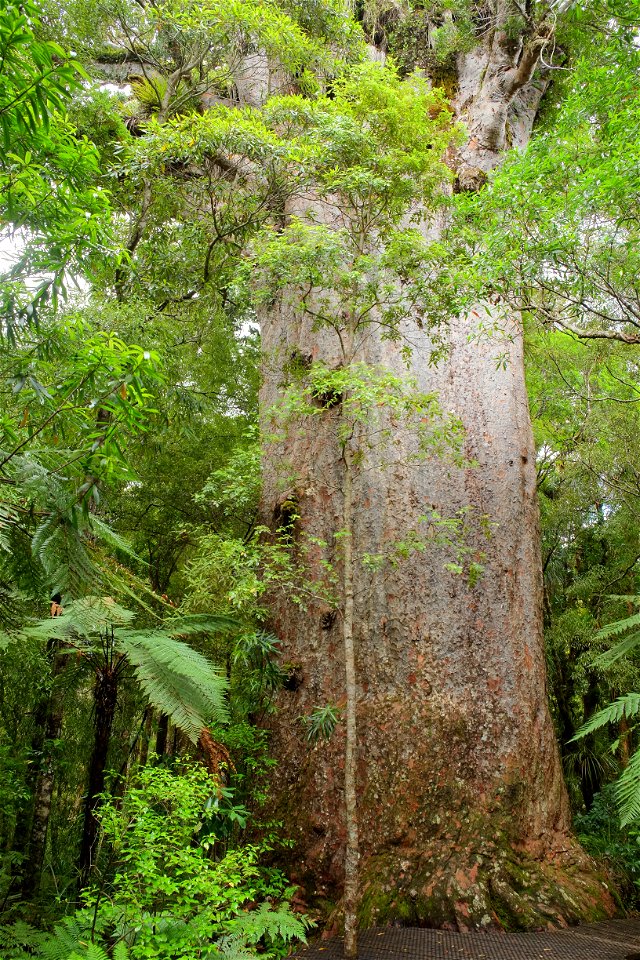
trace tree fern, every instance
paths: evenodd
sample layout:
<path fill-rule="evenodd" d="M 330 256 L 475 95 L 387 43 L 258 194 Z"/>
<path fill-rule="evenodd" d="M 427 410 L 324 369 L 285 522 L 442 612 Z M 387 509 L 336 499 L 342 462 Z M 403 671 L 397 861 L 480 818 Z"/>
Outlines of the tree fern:
<path fill-rule="evenodd" d="M 135 630 L 130 627 L 136 615 L 110 598 L 89 596 L 69 604 L 60 616 L 43 620 L 2 637 L 3 643 L 23 637 L 45 641 L 56 639 L 68 645 L 69 652 L 83 652 L 94 664 L 96 657 L 104 656 L 103 641 L 106 635 L 114 649 L 125 656 L 150 703 L 166 715 L 196 743 L 203 728 L 210 722 L 225 723 L 228 719 L 227 695 L 228 683 L 225 673 L 183 640 L 184 636 L 235 630 L 238 624 L 230 618 L 206 614 L 172 618 L 163 627 Z"/>

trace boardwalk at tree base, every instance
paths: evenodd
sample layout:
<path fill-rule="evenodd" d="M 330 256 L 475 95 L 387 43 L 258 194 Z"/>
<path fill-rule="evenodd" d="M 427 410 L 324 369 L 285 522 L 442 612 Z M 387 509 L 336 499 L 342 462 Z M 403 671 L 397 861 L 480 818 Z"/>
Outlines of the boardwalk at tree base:
<path fill-rule="evenodd" d="M 376 928 L 363 932 L 359 938 L 359 960 L 625 960 L 630 956 L 640 955 L 640 918 L 589 924 L 557 931 L 524 933 L 474 932 L 463 933 L 419 928 Z M 298 960 L 342 960 L 342 940 L 319 941 L 297 954 Z"/>

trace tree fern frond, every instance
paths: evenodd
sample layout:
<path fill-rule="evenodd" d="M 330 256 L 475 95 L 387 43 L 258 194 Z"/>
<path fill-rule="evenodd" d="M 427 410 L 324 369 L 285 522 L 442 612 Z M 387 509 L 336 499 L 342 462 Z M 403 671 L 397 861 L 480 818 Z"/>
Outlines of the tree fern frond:
<path fill-rule="evenodd" d="M 232 632 L 238 631 L 240 627 L 239 621 L 223 615 L 194 614 L 167 620 L 164 625 L 164 632 L 172 636 L 188 636 L 205 633 L 209 634 L 213 633 Z"/>
<path fill-rule="evenodd" d="M 87 584 L 95 584 L 98 572 L 83 542 L 82 535 L 73 519 L 64 514 L 52 514 L 39 525 L 32 538 L 32 552 L 46 572 L 52 593 L 77 596 Z"/>
<path fill-rule="evenodd" d="M 621 822 L 623 827 L 635 821 L 640 821 L 640 750 L 636 750 L 630 759 L 620 778 L 614 786 L 615 795 L 619 806 Z"/>
<path fill-rule="evenodd" d="M 631 717 L 640 713 L 640 693 L 630 693 L 621 697 L 598 712 L 583 725 L 569 742 L 573 742 L 602 727 L 609 723 L 617 723 L 624 717 Z"/>
<path fill-rule="evenodd" d="M 105 542 L 108 546 L 117 550 L 140 563 L 146 563 L 135 552 L 128 541 L 114 530 L 111 526 L 100 519 L 96 515 L 91 514 L 88 519 L 88 526 L 97 537 Z"/>
<path fill-rule="evenodd" d="M 10 585 L 4 582 L 0 581 L 0 627 L 5 626 L 9 628 L 22 619 L 24 600 Z"/>
<path fill-rule="evenodd" d="M 603 667 L 607 667 L 636 648 L 640 643 L 640 633 L 636 632 L 629 635 L 609 650 L 595 658 L 594 663 L 599 666 Z"/>
<path fill-rule="evenodd" d="M 42 640 L 57 639 L 75 639 L 80 638 L 87 641 L 106 629 L 126 625 L 133 619 L 134 613 L 122 607 L 109 598 L 105 598 L 89 596 L 70 603 L 61 615 L 54 618 L 48 618 L 22 630 L 23 635 Z"/>
<path fill-rule="evenodd" d="M 636 613 L 626 618 L 615 621 L 601 628 L 595 635 L 596 640 L 602 639 L 606 640 L 615 637 L 621 636 L 628 631 L 636 627 L 640 627 L 640 613 Z"/>
<path fill-rule="evenodd" d="M 228 684 L 226 676 L 203 656 L 185 643 L 160 631 L 119 631 L 116 640 L 118 646 L 126 655 L 134 667 L 137 678 L 150 702 L 169 717 L 195 744 L 203 727 L 212 721 L 225 723 L 229 717 L 226 699 Z"/>

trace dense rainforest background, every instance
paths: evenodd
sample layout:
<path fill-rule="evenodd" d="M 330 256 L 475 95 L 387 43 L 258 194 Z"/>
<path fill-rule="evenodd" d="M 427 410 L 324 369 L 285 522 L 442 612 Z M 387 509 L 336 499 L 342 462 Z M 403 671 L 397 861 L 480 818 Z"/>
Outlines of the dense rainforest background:
<path fill-rule="evenodd" d="M 0 433 L 0 953 L 2 960 L 283 956 L 313 925 L 346 930 L 346 952 L 355 955 L 357 925 L 387 922 L 520 929 L 592 919 L 637 908 L 640 879 L 640 752 L 638 748 L 640 604 L 640 263 L 640 6 L 636 0 L 172 0 L 79 0 L 0 2 L 1 388 Z"/>

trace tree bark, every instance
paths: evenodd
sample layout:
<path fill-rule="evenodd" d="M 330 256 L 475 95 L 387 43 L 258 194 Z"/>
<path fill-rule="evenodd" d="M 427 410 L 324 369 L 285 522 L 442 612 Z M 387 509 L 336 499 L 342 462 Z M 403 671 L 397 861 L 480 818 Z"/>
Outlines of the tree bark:
<path fill-rule="evenodd" d="M 357 790 L 357 706 L 358 694 L 356 672 L 356 654 L 354 642 L 354 568 L 353 545 L 353 471 L 352 452 L 348 442 L 343 452 L 344 470 L 343 505 L 343 595 L 344 599 L 343 622 L 343 635 L 345 666 L 345 692 L 346 696 L 345 713 L 345 809 L 346 839 L 344 893 L 345 936 L 344 949 L 345 956 L 350 958 L 358 956 L 357 933 L 357 911 L 359 900 L 359 840 Z"/>
<path fill-rule="evenodd" d="M 34 785 L 33 813 L 29 838 L 25 854 L 25 865 L 21 887 L 21 895 L 25 901 L 31 901 L 39 892 L 46 849 L 49 821 L 51 813 L 56 767 L 55 757 L 56 751 L 55 744 L 60 738 L 63 719 L 63 696 L 58 683 L 66 665 L 66 658 L 60 651 L 60 641 L 52 640 L 46 653 L 51 661 L 51 689 L 46 701 L 40 702 L 36 718 L 36 724 L 43 723 L 43 736 L 41 740 L 42 757 Z"/>
<path fill-rule="evenodd" d="M 80 889 L 85 885 L 94 861 L 99 828 L 97 812 L 105 785 L 105 774 L 118 693 L 118 671 L 119 659 L 113 663 L 110 659 L 97 671 L 94 693 L 94 741 L 89 766 L 87 795 L 85 802 L 83 830 L 79 857 Z"/>
<path fill-rule="evenodd" d="M 396 921 L 426 925 L 535 927 L 609 915 L 613 899 L 570 833 L 568 804 L 547 700 L 542 625 L 542 580 L 534 448 L 524 377 L 522 329 L 517 317 L 502 317 L 498 337 L 478 332 L 494 321 L 487 304 L 449 323 L 447 360 L 434 367 L 431 363 L 432 345 L 417 322 L 403 331 L 413 346 L 412 369 L 421 390 L 438 392 L 442 407 L 459 415 L 466 429 L 465 454 L 478 465 L 460 470 L 434 458 L 417 467 L 362 471 L 354 480 L 353 542 L 360 553 L 379 553 L 420 525 L 420 516 L 435 510 L 445 518 L 470 509 L 467 538 L 474 558 L 485 566 L 478 584 L 446 571 L 447 550 L 435 547 L 373 577 L 359 564 L 354 567 L 353 594 L 356 600 L 353 628 L 357 684 L 358 740 L 357 762 L 361 892 L 359 920 L 366 925 Z M 282 597 L 274 599 L 272 624 L 281 641 L 284 661 L 295 666 L 302 683 L 281 692 L 271 725 L 278 768 L 272 783 L 273 807 L 296 841 L 292 877 L 327 906 L 349 897 L 343 852 L 348 849 L 344 768 L 347 762 L 344 724 L 339 726 L 331 740 L 310 750 L 297 718 L 344 696 L 347 648 L 321 600 L 304 609 Z M 476 189 L 500 161 L 505 144 L 525 145 L 548 79 L 534 67 L 549 34 L 546 25 L 515 42 L 497 25 L 486 42 L 458 58 L 455 112 L 468 123 L 470 138 L 454 160 L 460 189 Z M 324 563 L 340 563 L 332 543 L 343 522 L 340 458 L 331 411 L 305 437 L 297 430 L 265 451 L 263 517 L 274 524 L 286 483 L 298 506 L 297 535 L 316 538 L 307 559 L 309 578 L 323 580 Z M 336 351 L 327 334 L 278 304 L 261 320 L 265 363 L 261 403 L 264 411 L 276 401 L 292 354 L 336 363 Z M 365 360 L 403 370 L 397 344 L 370 336 Z M 396 448 L 411 451 L 411 439 L 394 424 Z M 339 606 L 346 616 L 349 598 L 344 590 Z"/>

